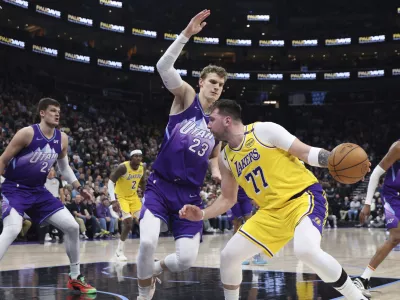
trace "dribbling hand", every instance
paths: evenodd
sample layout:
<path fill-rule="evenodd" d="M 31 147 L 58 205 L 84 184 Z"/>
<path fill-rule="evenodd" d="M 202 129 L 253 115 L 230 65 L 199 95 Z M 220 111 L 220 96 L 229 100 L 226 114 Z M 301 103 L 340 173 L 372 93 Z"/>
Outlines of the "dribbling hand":
<path fill-rule="evenodd" d="M 188 38 L 198 33 L 205 27 L 207 23 L 203 21 L 210 15 L 210 10 L 207 10 L 207 9 L 202 11 L 192 18 L 191 20 L 183 32 L 184 35 Z"/>
<path fill-rule="evenodd" d="M 190 205 L 185 205 L 179 212 L 179 217 L 182 219 L 186 219 L 192 221 L 201 221 L 203 217 L 203 215 L 202 211 L 198 206 Z"/>
<path fill-rule="evenodd" d="M 361 211 L 359 216 L 360 222 L 361 225 L 365 224 L 365 222 L 368 218 L 370 214 L 371 208 L 371 206 L 367 204 L 366 203 Z"/>

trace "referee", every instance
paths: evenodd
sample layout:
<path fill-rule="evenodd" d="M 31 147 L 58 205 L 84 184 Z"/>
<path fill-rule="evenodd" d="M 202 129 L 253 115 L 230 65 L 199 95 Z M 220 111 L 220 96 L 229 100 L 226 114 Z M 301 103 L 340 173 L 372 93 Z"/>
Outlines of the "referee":
<path fill-rule="evenodd" d="M 59 199 L 64 205 L 65 203 L 65 199 L 62 182 L 60 178 L 56 177 L 56 172 L 54 168 L 55 167 L 52 167 L 47 177 L 47 179 L 45 185 L 46 189 L 55 197 Z M 59 243 L 63 243 L 63 236 L 64 236 L 63 232 L 52 225 L 50 225 L 49 228 L 49 232 L 52 239 L 52 243 L 56 241 L 55 232 L 54 233 L 55 229 L 58 233 L 59 239 Z M 43 232 L 47 233 L 47 229 Z M 44 234 L 40 234 L 40 238 L 42 235 Z"/>

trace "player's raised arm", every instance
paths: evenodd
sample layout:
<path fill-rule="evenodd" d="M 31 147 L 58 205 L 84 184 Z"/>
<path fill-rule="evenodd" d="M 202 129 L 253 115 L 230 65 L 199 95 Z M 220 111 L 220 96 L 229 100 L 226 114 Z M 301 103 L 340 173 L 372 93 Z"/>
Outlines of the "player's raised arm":
<path fill-rule="evenodd" d="M 184 81 L 174 67 L 174 65 L 180 54 L 183 48 L 192 36 L 200 32 L 207 23 L 203 21 L 210 15 L 210 10 L 203 10 L 191 19 L 191 20 L 187 26 L 167 50 L 157 63 L 156 67 L 163 81 L 165 86 L 171 93 L 175 95 L 175 99 L 174 102 L 177 102 L 185 107 L 187 107 L 184 102 L 186 99 L 193 100 L 195 93 L 194 89 Z M 188 91 L 194 95 L 187 96 Z"/>
<path fill-rule="evenodd" d="M 30 143 L 34 135 L 33 130 L 31 127 L 25 127 L 17 132 L 12 139 L 1 156 L 0 157 L 0 174 L 4 174 L 3 173 L 6 167 L 13 157 L 16 155 L 25 147 Z"/>
<path fill-rule="evenodd" d="M 277 147 L 286 151 L 295 156 L 301 160 L 312 166 L 318 167 L 327 168 L 328 164 L 328 160 L 330 152 L 324 149 L 312 147 L 302 142 L 290 133 L 283 127 L 275 123 L 269 122 L 264 122 L 255 124 L 254 131 L 257 137 L 261 142 L 267 146 Z"/>
<path fill-rule="evenodd" d="M 223 158 L 224 152 L 221 152 L 219 159 L 219 166 L 221 173 L 222 177 L 221 186 L 221 194 L 211 205 L 202 211 L 198 206 L 190 205 L 185 205 L 179 212 L 180 218 L 187 219 L 193 221 L 199 221 L 205 219 L 213 218 L 222 214 L 232 207 L 236 203 L 237 199 L 238 185 L 235 179 L 230 171 L 223 161 L 225 158 L 224 156 Z"/>

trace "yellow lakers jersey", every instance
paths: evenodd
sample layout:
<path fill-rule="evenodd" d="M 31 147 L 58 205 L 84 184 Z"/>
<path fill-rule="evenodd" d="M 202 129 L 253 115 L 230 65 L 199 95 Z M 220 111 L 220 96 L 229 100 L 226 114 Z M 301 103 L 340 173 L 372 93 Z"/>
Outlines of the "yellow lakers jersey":
<path fill-rule="evenodd" d="M 137 170 L 133 170 L 130 165 L 129 160 L 123 163 L 128 171 L 116 181 L 116 185 L 115 192 L 118 198 L 128 198 L 137 197 L 137 189 L 140 181 L 144 174 L 144 169 L 142 163 L 139 166 Z"/>
<path fill-rule="evenodd" d="M 254 132 L 254 124 L 246 125 L 244 138 L 241 144 L 238 148 L 231 148 L 227 144 L 223 151 L 224 158 L 237 182 L 245 191 L 248 196 L 254 200 L 262 208 L 281 208 L 295 195 L 306 189 L 309 186 L 319 181 L 316 178 L 304 165 L 298 158 L 283 150 L 270 145 L 264 145 L 257 137 Z"/>

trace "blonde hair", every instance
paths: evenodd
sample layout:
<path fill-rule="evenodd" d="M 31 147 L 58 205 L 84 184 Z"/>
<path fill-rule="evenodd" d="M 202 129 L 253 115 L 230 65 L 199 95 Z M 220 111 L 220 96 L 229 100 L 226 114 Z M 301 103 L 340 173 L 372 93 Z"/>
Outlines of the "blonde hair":
<path fill-rule="evenodd" d="M 225 83 L 227 80 L 228 75 L 225 69 L 222 67 L 214 65 L 208 65 L 201 71 L 200 78 L 204 80 L 207 76 L 207 75 L 211 73 L 215 73 L 220 77 L 224 78 Z"/>

